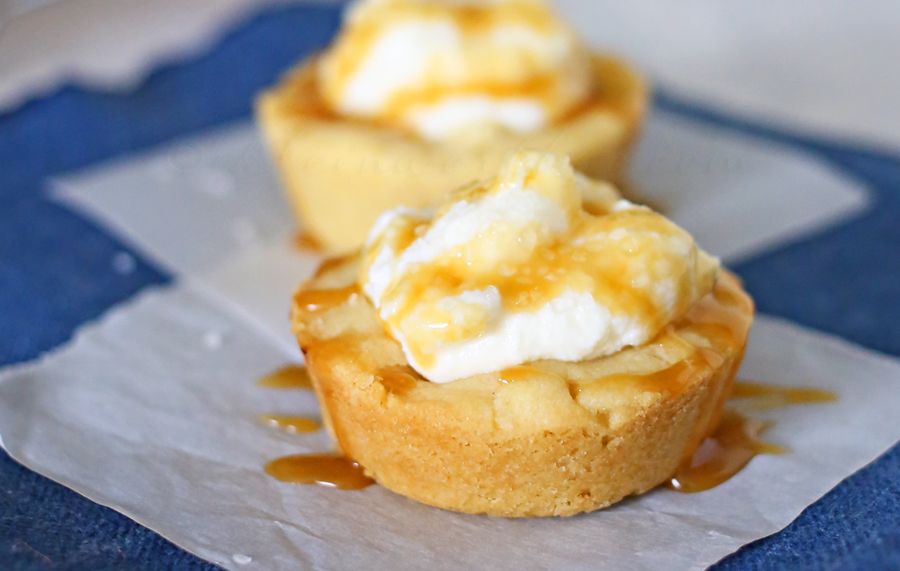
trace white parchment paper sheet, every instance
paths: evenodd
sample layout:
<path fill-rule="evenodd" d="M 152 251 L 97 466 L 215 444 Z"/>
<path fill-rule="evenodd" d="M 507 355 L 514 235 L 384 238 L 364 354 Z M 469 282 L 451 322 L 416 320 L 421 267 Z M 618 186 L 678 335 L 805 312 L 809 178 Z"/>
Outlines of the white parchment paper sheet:
<path fill-rule="evenodd" d="M 765 412 L 776 424 L 766 439 L 793 449 L 789 455 L 756 457 L 736 478 L 708 492 L 686 496 L 662 489 L 602 511 L 566 519 L 513 520 L 456 514 L 420 505 L 378 487 L 350 492 L 275 482 L 261 471 L 265 462 L 280 455 L 329 449 L 326 434 L 290 435 L 257 423 L 257 414 L 282 412 L 316 415 L 317 407 L 312 393 L 272 391 L 253 386 L 256 378 L 283 363 L 287 356 L 248 326 L 209 301 L 205 292 L 190 285 L 149 292 L 81 331 L 72 344 L 39 362 L 9 371 L 0 377 L 0 430 L 6 448 L 15 459 L 100 503 L 114 507 L 190 551 L 228 568 L 280 570 L 309 569 L 701 569 L 747 542 L 779 530 L 845 476 L 872 460 L 900 437 L 895 411 L 900 400 L 900 365 L 895 361 L 773 319 L 761 318 L 754 327 L 742 376 L 779 384 L 820 387 L 840 393 L 838 403 L 803 406 Z M 213 331 L 222 343 L 207 343 Z"/>

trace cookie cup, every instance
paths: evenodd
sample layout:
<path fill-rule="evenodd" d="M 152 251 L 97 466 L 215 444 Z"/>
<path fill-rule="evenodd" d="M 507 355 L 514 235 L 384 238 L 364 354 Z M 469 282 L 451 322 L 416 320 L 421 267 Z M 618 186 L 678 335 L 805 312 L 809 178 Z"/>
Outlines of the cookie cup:
<path fill-rule="evenodd" d="M 650 94 L 644 80 L 624 63 L 604 54 L 593 56 L 595 91 L 587 102 L 556 123 L 526 136 L 501 128 L 471 130 L 449 141 L 433 142 L 394 127 L 337 116 L 320 99 L 316 76 L 316 58 L 306 61 L 285 76 L 279 85 L 263 93 L 256 101 L 256 115 L 272 154 L 297 219 L 331 253 L 349 252 L 362 245 L 377 216 L 385 210 L 401 206 L 416 208 L 435 203 L 447 190 L 495 174 L 504 158 L 520 148 L 547 151 L 570 157 L 574 168 L 596 179 L 620 182 L 628 155 L 646 113 Z"/>
<path fill-rule="evenodd" d="M 713 291 L 650 343 L 595 360 L 577 362 L 543 361 L 443 384 L 430 383 L 409 367 L 399 344 L 385 333 L 373 307 L 356 287 L 357 260 L 352 257 L 330 261 L 295 294 L 291 320 L 320 401 L 325 426 L 345 454 L 353 458 L 382 486 L 422 503 L 456 511 L 512 517 L 570 515 L 605 507 L 630 495 L 643 493 L 666 481 L 717 425 L 743 355 L 754 305 L 733 275 L 723 271 Z"/>

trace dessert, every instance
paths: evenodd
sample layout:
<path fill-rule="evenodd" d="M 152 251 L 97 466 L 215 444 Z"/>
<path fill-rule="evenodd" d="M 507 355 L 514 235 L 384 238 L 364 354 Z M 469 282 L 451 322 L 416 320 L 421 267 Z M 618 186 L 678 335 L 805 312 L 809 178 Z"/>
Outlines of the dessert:
<path fill-rule="evenodd" d="M 330 252 L 347 252 L 361 246 L 379 213 L 398 206 L 417 208 L 437 202 L 447 189 L 492 175 L 512 152 L 524 148 L 549 151 L 568 156 L 579 170 L 598 179 L 618 180 L 629 150 L 644 117 L 648 99 L 647 85 L 627 65 L 608 55 L 591 53 L 568 27 L 540 0 L 363 0 L 350 7 L 339 35 L 327 50 L 303 62 L 257 100 L 257 118 L 268 141 L 292 205 L 304 228 Z"/>
<path fill-rule="evenodd" d="M 686 232 L 653 211 L 619 199 L 611 187 L 575 173 L 567 160 L 543 153 L 514 154 L 494 179 L 455 190 L 435 211 L 398 209 L 380 216 L 362 253 L 329 260 L 295 295 L 291 319 L 322 407 L 323 422 L 342 450 L 382 486 L 421 502 L 451 510 L 506 516 L 570 515 L 603 507 L 630 495 L 644 492 L 667 480 L 717 426 L 743 354 L 754 306 L 736 278 L 698 248 Z"/>

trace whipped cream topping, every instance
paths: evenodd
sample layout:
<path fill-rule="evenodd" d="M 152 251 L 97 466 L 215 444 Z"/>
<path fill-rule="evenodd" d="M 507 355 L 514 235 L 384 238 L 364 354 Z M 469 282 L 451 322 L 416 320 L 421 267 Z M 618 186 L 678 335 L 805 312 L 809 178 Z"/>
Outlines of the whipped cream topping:
<path fill-rule="evenodd" d="M 509 159 L 495 180 L 456 190 L 436 211 L 400 209 L 387 212 L 377 222 L 366 245 L 360 282 L 389 333 L 400 343 L 411 366 L 428 379 L 440 383 L 542 359 L 580 361 L 611 354 L 625 347 L 645 344 L 712 290 L 719 262 L 698 249 L 690 235 L 654 211 L 620 200 L 613 188 L 575 173 L 567 160 L 543 153 L 521 152 Z"/>
<path fill-rule="evenodd" d="M 572 30 L 564 24 L 542 0 L 455 1 L 451 0 L 363 0 L 351 5 L 336 41 L 320 60 L 319 81 L 323 98 L 334 109 L 343 115 L 363 117 L 405 127 L 430 140 L 443 140 L 476 126 L 500 126 L 520 133 L 538 129 L 569 111 L 588 96 L 592 85 L 589 54 Z"/>

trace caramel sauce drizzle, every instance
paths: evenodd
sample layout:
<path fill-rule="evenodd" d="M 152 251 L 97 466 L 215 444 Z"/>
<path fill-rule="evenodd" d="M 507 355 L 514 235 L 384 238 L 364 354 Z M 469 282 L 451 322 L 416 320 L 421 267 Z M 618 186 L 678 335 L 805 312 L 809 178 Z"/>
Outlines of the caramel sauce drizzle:
<path fill-rule="evenodd" d="M 321 242 L 313 235 L 307 231 L 301 230 L 296 233 L 292 240 L 292 246 L 299 251 L 308 253 L 319 254 L 323 252 L 324 248 Z"/>
<path fill-rule="evenodd" d="M 692 493 L 707 490 L 722 484 L 738 473 L 758 454 L 783 454 L 789 452 L 785 448 L 765 442 L 758 435 L 772 425 L 745 417 L 736 411 L 726 410 L 718 426 L 666 484 L 667 488 L 683 493 Z M 819 389 L 787 387 L 751 382 L 736 382 L 731 399 L 752 399 L 750 403 L 754 409 L 777 408 L 798 404 L 833 402 L 838 398 L 836 394 Z"/>
<path fill-rule="evenodd" d="M 270 389 L 312 389 L 312 383 L 308 371 L 305 366 L 295 365 L 289 365 L 275 371 L 263 377 L 256 382 L 258 387 Z"/>
<path fill-rule="evenodd" d="M 316 313 L 329 310 L 342 304 L 350 300 L 353 295 L 359 295 L 359 288 L 356 284 L 349 286 L 335 289 L 305 290 L 297 293 L 294 299 L 295 304 L 303 311 L 310 313 Z"/>
<path fill-rule="evenodd" d="M 678 362 L 671 366 L 656 372 L 644 375 L 624 374 L 612 374 L 593 382 L 601 383 L 605 385 L 635 386 L 646 392 L 668 393 L 670 397 L 681 393 L 692 374 L 696 372 L 695 359 L 690 358 Z M 582 387 L 577 387 L 576 394 L 581 392 Z"/>
<path fill-rule="evenodd" d="M 305 454 L 282 457 L 268 463 L 265 467 L 265 472 L 277 480 L 283 482 L 307 485 L 319 485 L 344 490 L 356 490 L 365 488 L 375 483 L 372 479 L 365 475 L 359 464 L 343 455 L 331 454 Z"/>
<path fill-rule="evenodd" d="M 383 367 L 377 371 L 375 376 L 377 381 L 382 384 L 387 392 L 398 396 L 402 396 L 406 394 L 414 388 L 421 378 L 415 370 L 408 366 Z"/>
<path fill-rule="evenodd" d="M 786 387 L 747 381 L 735 381 L 731 399 L 750 398 L 749 404 L 752 408 L 763 409 L 781 408 L 796 404 L 835 402 L 838 398 L 835 393 L 819 389 L 802 387 Z"/>
<path fill-rule="evenodd" d="M 529 257 L 509 268 L 489 272 L 473 270 L 472 261 L 480 258 L 478 249 L 484 247 L 477 240 L 445 253 L 431 262 L 414 268 L 388 288 L 381 302 L 400 301 L 397 310 L 385 321 L 393 330 L 403 331 L 402 325 L 414 311 L 419 312 L 418 322 L 427 317 L 428 328 L 418 328 L 416 335 L 406 335 L 409 349 L 423 367 L 430 367 L 434 360 L 431 345 L 473 338 L 480 334 L 486 319 L 467 319 L 463 326 L 449 321 L 450 313 L 433 304 L 434 299 L 456 296 L 465 291 L 482 290 L 490 286 L 497 289 L 504 309 L 511 313 L 535 310 L 568 290 L 589 292 L 597 303 L 610 308 L 614 313 L 635 316 L 650 329 L 662 330 L 669 318 L 652 288 L 635 285 L 642 279 L 656 280 L 653 268 L 667 267 L 681 290 L 676 298 L 679 305 L 670 309 L 673 315 L 683 314 L 693 300 L 688 294 L 692 287 L 703 287 L 698 283 L 692 283 L 691 268 L 681 255 L 656 249 L 661 236 L 680 237 L 685 232 L 656 213 L 643 210 L 626 210 L 598 218 L 584 213 L 578 209 L 565 236 L 555 236 L 521 253 Z M 731 324 L 728 312 L 720 314 L 713 306 L 709 317 L 711 334 L 728 337 L 745 326 L 742 319 Z M 592 236 L 608 235 L 621 228 L 630 238 L 621 240 L 590 240 Z M 395 240 L 405 243 L 410 240 L 409 231 L 396 234 Z M 432 303 L 426 315 L 420 303 L 423 299 Z M 377 242 L 368 253 L 370 257 L 381 250 Z"/>
<path fill-rule="evenodd" d="M 288 415 L 261 415 L 257 418 L 262 422 L 271 426 L 279 428 L 289 433 L 306 433 L 316 431 L 320 429 L 320 425 L 317 421 L 305 417 Z"/>
<path fill-rule="evenodd" d="M 347 490 L 361 489 L 373 484 L 374 480 L 365 476 L 362 469 L 357 463 L 342 455 L 328 454 L 308 454 L 283 457 L 269 462 L 265 467 L 266 473 L 280 481 L 301 484 L 311 484 Z M 278 370 L 257 382 L 258 386 L 273 389 L 308 389 L 312 387 L 307 368 L 295 365 L 291 365 Z M 271 426 L 279 428 L 289 433 L 305 433 L 317 431 L 322 427 L 317 421 L 305 417 L 289 415 L 260 415 L 258 420 Z"/>
<path fill-rule="evenodd" d="M 726 411 L 717 428 L 694 453 L 689 461 L 684 464 L 666 484 L 669 489 L 683 493 L 693 493 L 708 490 L 725 482 L 742 470 L 758 454 L 785 454 L 787 449 L 767 443 L 759 439 L 759 434 L 770 425 L 743 416 L 733 411 Z"/>
<path fill-rule="evenodd" d="M 642 106 L 636 105 L 632 95 L 636 89 L 637 80 L 626 67 L 611 58 L 594 55 L 593 62 L 595 81 L 594 89 L 585 100 L 563 113 L 551 118 L 549 126 L 562 125 L 589 113 L 598 112 L 609 112 L 631 124 L 642 116 Z M 341 115 L 330 106 L 322 93 L 326 90 L 316 72 L 317 66 L 311 66 L 295 77 L 292 86 L 292 109 L 301 116 L 312 117 L 322 121 L 337 122 L 404 129 L 403 125 L 396 125 L 396 119 L 391 121 L 383 119 Z M 475 84 L 468 86 L 468 91 L 487 90 L 491 89 L 482 85 L 476 89 Z M 657 205 L 649 204 L 657 213 L 666 211 Z M 528 148 L 528 139 L 526 135 L 519 148 Z M 628 195 L 633 197 L 640 195 L 626 190 Z M 621 187 L 624 181 L 616 181 Z"/>
<path fill-rule="evenodd" d="M 552 373 L 546 372 L 530 366 L 523 365 L 508 368 L 503 370 L 498 373 L 498 381 L 505 385 L 537 379 L 544 377 L 557 376 Z"/>

